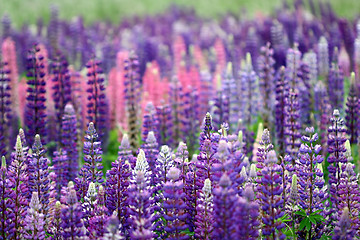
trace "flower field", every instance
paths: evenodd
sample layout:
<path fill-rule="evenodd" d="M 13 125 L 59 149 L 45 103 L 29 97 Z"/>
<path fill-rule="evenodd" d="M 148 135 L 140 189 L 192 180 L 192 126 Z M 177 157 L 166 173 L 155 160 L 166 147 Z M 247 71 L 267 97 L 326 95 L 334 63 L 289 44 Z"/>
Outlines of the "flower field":
<path fill-rule="evenodd" d="M 174 5 L 155 16 L 126 16 L 119 22 L 95 21 L 90 24 L 81 16 L 68 20 L 62 19 L 58 8 L 52 5 L 49 22 L 41 19 L 33 26 L 23 22 L 20 27 L 14 25 L 9 15 L 3 14 L 0 34 L 0 197 L 0 239 L 110 239 L 213 239 L 217 240 L 242 239 L 360 239 L 360 191 L 359 180 L 360 160 L 360 20 L 340 17 L 329 3 L 309 0 L 280 5 L 272 12 L 247 16 L 231 13 L 224 14 L 216 20 L 196 14 L 195 10 Z"/>

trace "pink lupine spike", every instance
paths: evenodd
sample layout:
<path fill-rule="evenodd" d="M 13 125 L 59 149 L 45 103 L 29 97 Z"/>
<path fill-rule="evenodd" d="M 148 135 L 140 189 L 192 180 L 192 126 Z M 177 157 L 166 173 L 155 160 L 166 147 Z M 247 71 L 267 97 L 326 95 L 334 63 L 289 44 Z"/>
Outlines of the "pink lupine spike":
<path fill-rule="evenodd" d="M 24 76 L 18 84 L 18 90 L 16 95 L 18 96 L 19 106 L 19 115 L 21 123 L 21 126 L 24 126 L 24 114 L 26 102 L 26 94 L 23 94 L 26 92 L 27 88 L 27 80 Z"/>
<path fill-rule="evenodd" d="M 11 90 L 11 96 L 12 108 L 16 115 L 21 115 L 19 109 L 19 104 L 18 83 L 19 73 L 18 75 L 17 59 L 16 55 L 15 42 L 9 37 L 3 41 L 1 48 L 2 55 L 3 61 L 7 63 L 7 67 L 9 68 L 10 72 L 9 76 L 10 80 Z"/>

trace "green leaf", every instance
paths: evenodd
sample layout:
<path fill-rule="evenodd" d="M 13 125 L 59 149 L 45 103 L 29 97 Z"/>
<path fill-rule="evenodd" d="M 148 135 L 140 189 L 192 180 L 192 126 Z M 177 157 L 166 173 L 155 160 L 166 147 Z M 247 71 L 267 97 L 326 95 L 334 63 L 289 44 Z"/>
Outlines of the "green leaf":
<path fill-rule="evenodd" d="M 311 213 L 311 215 L 319 213 L 323 211 L 324 210 L 320 209 L 316 211 Z"/>
<path fill-rule="evenodd" d="M 316 225 L 317 223 L 316 219 L 312 216 L 308 216 L 310 217 L 308 218 L 310 222 Z"/>
<path fill-rule="evenodd" d="M 296 215 L 301 215 L 299 216 L 307 217 L 307 214 L 302 210 L 295 212 Z"/>
<path fill-rule="evenodd" d="M 322 215 L 316 214 L 314 215 L 311 216 L 311 217 L 316 220 L 317 224 L 318 223 L 325 221 L 325 219 Z"/>
<path fill-rule="evenodd" d="M 309 222 L 310 223 L 308 218 L 304 218 L 300 223 L 299 228 L 299 230 L 303 230 L 306 226 Z"/>

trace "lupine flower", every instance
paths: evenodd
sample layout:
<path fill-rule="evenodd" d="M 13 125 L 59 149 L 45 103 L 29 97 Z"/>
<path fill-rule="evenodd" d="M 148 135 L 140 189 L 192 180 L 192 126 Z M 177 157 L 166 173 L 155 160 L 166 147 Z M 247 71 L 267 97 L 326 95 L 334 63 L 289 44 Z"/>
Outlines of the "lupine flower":
<path fill-rule="evenodd" d="M 281 67 L 279 70 L 276 80 L 276 102 L 275 106 L 276 132 L 277 142 L 279 147 L 279 151 L 280 155 L 284 155 L 285 153 L 285 142 L 286 144 L 285 137 L 286 137 L 285 132 L 286 107 L 286 106 L 288 95 L 289 88 L 287 79 L 285 75 L 285 67 Z"/>
<path fill-rule="evenodd" d="M 342 70 L 341 70 L 337 61 L 333 61 L 329 72 L 328 84 L 329 98 L 331 105 L 334 109 L 342 109 L 343 105 L 344 83 L 344 78 Z M 334 53 L 336 57 L 337 55 L 337 48 Z"/>
<path fill-rule="evenodd" d="M 267 43 L 266 45 L 260 48 L 260 57 L 258 58 L 259 74 L 259 80 L 260 92 L 263 97 L 263 112 L 264 126 L 269 129 L 271 121 L 273 120 L 271 114 L 273 108 L 274 96 L 273 94 L 275 74 L 274 66 L 275 62 L 273 58 L 273 52 L 274 52 L 272 48 L 270 48 L 270 43 Z"/>
<path fill-rule="evenodd" d="M 180 175 L 180 170 L 174 167 L 169 170 L 167 177 L 169 180 L 165 184 L 163 190 L 165 214 L 164 217 L 166 224 L 164 229 L 166 233 L 166 239 L 189 239 L 189 236 L 182 232 L 189 226 L 185 222 L 187 215 L 186 211 L 185 194 L 183 189 L 184 185 L 182 181 L 179 179 Z"/>
<path fill-rule="evenodd" d="M 148 102 L 145 108 L 145 113 L 143 117 L 143 123 L 142 136 L 142 140 L 145 142 L 149 132 L 152 130 L 156 137 L 158 134 L 159 129 L 158 128 L 158 122 L 156 112 L 156 110 L 152 102 Z"/>
<path fill-rule="evenodd" d="M 86 118 L 89 122 L 93 122 L 94 128 L 98 130 L 99 137 L 102 142 L 106 142 L 107 138 L 108 130 L 108 110 L 109 112 L 108 104 L 105 93 L 104 77 L 102 76 L 103 72 L 100 66 L 102 62 L 95 60 L 90 60 L 86 65 L 88 72 L 87 71 L 88 83 L 87 81 L 88 87 L 87 91 L 88 93 L 87 116 Z"/>
<path fill-rule="evenodd" d="M 9 215 L 9 219 L 12 224 L 9 227 L 7 234 L 7 238 L 16 239 L 22 239 L 23 228 L 25 224 L 24 219 L 26 215 L 26 208 L 28 204 L 28 198 L 27 200 L 28 192 L 28 180 L 27 167 L 25 163 L 25 159 L 20 137 L 18 135 L 15 147 L 15 154 L 13 154 L 13 158 L 11 164 L 8 169 L 7 175 L 7 179 L 9 179 L 9 190 L 8 201 Z"/>
<path fill-rule="evenodd" d="M 101 177 L 103 176 L 102 169 L 103 168 L 102 163 L 102 158 L 101 143 L 97 141 L 98 135 L 95 128 L 94 129 L 94 124 L 90 121 L 88 129 L 86 133 L 84 145 L 84 160 L 85 162 L 78 176 L 75 180 L 75 189 L 77 190 L 79 199 L 83 199 L 86 193 L 87 189 L 87 185 L 91 182 L 96 184 L 100 184 L 105 180 Z M 85 187 L 83 183 L 86 183 Z"/>
<path fill-rule="evenodd" d="M 213 224 L 214 220 L 213 215 L 213 197 L 211 191 L 212 193 L 211 183 L 210 179 L 206 179 L 203 186 L 202 190 L 199 195 L 200 195 L 198 202 L 196 207 L 197 211 L 195 218 L 195 226 L 196 224 L 195 233 L 195 237 L 201 239 L 211 239 L 213 228 Z"/>
<path fill-rule="evenodd" d="M 108 211 L 106 207 L 105 206 L 105 192 L 104 188 L 100 185 L 98 192 L 96 203 L 94 210 L 94 216 L 91 217 L 89 221 L 89 227 L 90 239 L 99 239 L 104 235 L 105 231 L 105 227 L 107 224 L 108 219 L 107 212 Z"/>
<path fill-rule="evenodd" d="M 108 209 L 109 213 L 116 212 L 116 215 L 122 227 L 120 232 L 124 235 L 128 228 L 127 219 L 129 217 L 127 209 L 128 197 L 128 189 L 130 181 L 131 170 L 131 166 L 127 159 L 121 155 L 121 147 L 124 147 L 122 142 L 122 146 L 119 147 L 119 152 L 118 159 L 114 162 L 111 163 L 112 168 L 106 172 L 106 206 Z"/>
<path fill-rule="evenodd" d="M 74 108 L 72 104 L 67 104 L 65 107 L 63 116 L 62 117 L 62 149 L 66 152 L 67 160 L 67 166 L 68 170 L 64 176 L 67 181 L 73 181 L 76 176 L 78 169 L 78 164 L 79 156 L 77 146 L 78 135 L 77 132 L 77 127 L 78 123 L 76 119 L 76 114 Z"/>
<path fill-rule="evenodd" d="M 6 160 L 4 156 L 2 158 L 2 164 L 0 168 L 0 214 L 1 218 L 0 227 L 0 238 L 2 239 L 6 239 L 6 237 L 10 223 L 9 225 L 9 214 L 11 211 L 8 206 L 10 202 L 6 201 L 9 196 L 10 190 L 9 181 L 7 181 L 7 169 Z"/>
<path fill-rule="evenodd" d="M 310 127 L 305 130 L 306 134 L 302 136 L 301 140 L 304 141 L 303 142 L 299 150 L 299 160 L 295 163 L 297 163 L 297 174 L 299 181 L 299 203 L 302 209 L 309 215 L 317 210 L 321 210 L 325 207 L 323 206 L 324 196 L 323 187 L 325 183 L 323 177 L 323 173 L 318 167 L 324 160 L 321 154 L 321 146 L 316 144 L 319 138 L 317 133 L 314 134 L 314 128 Z"/>
<path fill-rule="evenodd" d="M 163 222 L 162 217 L 165 213 L 164 202 L 163 191 L 162 191 L 165 184 L 168 180 L 167 176 L 170 168 L 174 167 L 174 161 L 173 161 L 170 148 L 166 145 L 163 145 L 159 153 L 156 163 L 155 168 L 155 173 L 154 171 L 155 176 L 154 180 L 157 182 L 154 188 L 154 199 L 155 205 L 154 210 L 157 212 L 154 216 L 154 230 L 157 231 L 159 236 L 163 237 L 165 233 L 164 232 L 164 226 Z"/>
<path fill-rule="evenodd" d="M 349 213 L 349 209 L 346 207 L 345 207 L 337 224 L 334 230 L 334 234 L 333 239 L 338 240 L 342 239 L 347 240 L 353 239 L 355 235 L 355 232 L 351 226 L 350 221 Z"/>
<path fill-rule="evenodd" d="M 251 186 L 247 186 L 243 192 L 243 196 L 238 199 L 236 212 L 235 217 L 237 220 L 236 239 L 257 239 L 259 235 L 258 228 L 260 222 L 258 221 L 259 213 L 259 205 L 254 199 L 255 195 Z"/>
<path fill-rule="evenodd" d="M 172 133 L 173 135 L 172 137 L 176 143 L 179 141 L 181 136 L 181 130 L 180 113 L 182 110 L 182 92 L 183 90 L 181 84 L 176 76 L 175 76 L 171 79 L 170 86 L 169 99 L 169 103 L 171 107 L 171 110 L 173 123 L 172 127 L 173 127 Z"/>
<path fill-rule="evenodd" d="M 213 102 L 209 103 L 211 108 L 210 110 L 212 114 L 213 118 L 214 131 L 220 129 L 221 124 L 225 122 L 229 122 L 229 115 L 230 111 L 229 106 L 229 96 L 225 95 L 222 91 L 217 91 L 216 96 L 213 100 Z"/>
<path fill-rule="evenodd" d="M 329 52 L 328 43 L 325 37 L 323 36 L 322 36 L 319 41 L 318 46 L 318 63 L 319 75 L 322 76 L 327 76 L 329 72 L 329 60 L 330 60 L 329 56 Z"/>
<path fill-rule="evenodd" d="M 40 211 L 43 215 L 45 227 L 46 232 L 49 223 L 50 195 L 52 191 L 50 184 L 49 169 L 50 162 L 45 156 L 45 149 L 44 149 L 39 135 L 36 135 L 32 149 L 32 155 L 28 166 L 28 170 L 29 176 L 28 175 L 29 187 L 29 191 L 33 192 L 37 192 L 40 203 L 42 206 Z"/>
<path fill-rule="evenodd" d="M 141 96 L 140 95 L 140 81 L 141 81 L 139 73 L 139 62 L 137 56 L 133 54 L 130 54 L 129 59 L 125 60 L 125 64 L 124 68 L 125 72 L 125 89 L 124 91 L 126 107 L 127 107 L 128 131 L 130 139 L 130 144 L 134 151 L 138 145 L 137 141 L 139 129 L 138 116 L 139 118 L 139 109 L 138 105 L 140 101 Z"/>
<path fill-rule="evenodd" d="M 293 158 L 292 163 L 294 166 L 297 152 L 300 146 L 300 136 L 301 138 L 300 131 L 299 133 L 301 127 L 299 123 L 299 111 L 298 94 L 294 89 L 290 89 L 289 95 L 287 99 L 286 98 L 285 117 L 285 134 L 286 138 L 285 142 L 286 146 L 286 153 L 290 155 Z"/>
<path fill-rule="evenodd" d="M 33 146 L 33 137 L 37 134 L 41 135 L 44 143 L 47 135 L 46 121 L 46 96 L 45 98 L 46 90 L 45 91 L 46 83 L 45 79 L 46 75 L 44 68 L 44 57 L 40 53 L 40 49 L 38 45 L 34 45 L 32 49 L 30 50 L 27 59 L 27 85 L 28 83 L 26 102 L 27 102 L 25 110 L 25 124 L 28 138 L 29 146 Z"/>
<path fill-rule="evenodd" d="M 8 154 L 11 136 L 10 135 L 11 126 L 10 124 L 12 119 L 11 98 L 10 75 L 11 73 L 7 62 L 3 62 L 0 57 L 0 156 L 8 156 Z"/>
<path fill-rule="evenodd" d="M 84 235 L 83 230 L 82 214 L 82 210 L 80 205 L 78 201 L 75 189 L 71 188 L 70 187 L 68 194 L 67 192 L 66 201 L 66 205 L 62 208 L 61 212 L 61 216 L 62 222 L 61 226 L 63 230 L 62 235 L 64 239 L 77 239 L 83 236 Z"/>
<path fill-rule="evenodd" d="M 338 192 L 339 202 L 338 206 L 339 214 L 341 216 L 340 212 L 345 211 L 345 208 L 348 208 L 349 220 L 351 227 L 355 233 L 359 234 L 360 228 L 360 221 L 358 217 L 360 210 L 360 191 L 356 174 L 354 171 L 355 165 L 351 163 L 347 163 L 342 165 L 342 170 L 340 178 L 339 188 Z M 339 219 L 340 222 L 341 217 Z"/>
<path fill-rule="evenodd" d="M 235 230 L 237 225 L 233 224 L 233 219 L 235 219 L 235 214 L 237 199 L 236 193 L 231 187 L 231 181 L 228 175 L 224 173 L 221 178 L 218 186 L 213 191 L 213 196 L 214 210 L 213 214 L 214 220 L 212 238 L 217 240 L 224 239 L 228 240 L 232 239 L 236 239 Z"/>
<path fill-rule="evenodd" d="M 60 193 L 63 186 L 65 186 L 68 182 L 68 177 L 67 179 L 69 166 L 68 161 L 68 157 L 66 152 L 61 149 L 58 151 L 54 151 L 54 156 L 52 161 L 53 167 L 53 169 L 56 175 L 56 188 L 57 196 L 58 200 L 60 197 Z"/>
<path fill-rule="evenodd" d="M 155 172 L 156 159 L 157 159 L 159 151 L 158 150 L 158 144 L 153 131 L 150 131 L 147 136 L 145 144 L 142 147 L 144 151 L 145 155 L 146 158 L 150 168 L 149 170 L 152 172 Z M 152 175 L 150 184 L 153 186 L 155 185 L 155 175 Z"/>
<path fill-rule="evenodd" d="M 251 61 L 251 55 L 247 52 L 246 58 L 246 62 L 244 63 L 244 67 L 241 73 L 241 80 L 243 84 L 242 92 L 243 94 L 242 98 L 243 100 L 243 111 L 242 115 L 244 120 L 246 124 L 253 124 L 256 118 L 258 112 L 259 106 L 259 93 L 257 76 L 253 69 Z"/>
<path fill-rule="evenodd" d="M 53 207 L 51 212 L 53 221 L 51 224 L 50 231 L 52 235 L 51 238 L 53 240 L 58 240 L 62 239 L 62 232 L 63 230 L 61 226 L 62 222 L 61 216 L 62 204 L 59 202 L 61 201 L 57 201 Z"/>
<path fill-rule="evenodd" d="M 170 106 L 168 105 L 162 105 L 156 107 L 157 116 L 159 123 L 159 131 L 158 142 L 160 145 L 168 143 L 171 147 L 173 142 L 172 135 L 173 133 L 172 130 L 173 125 L 172 120 L 172 111 Z"/>
<path fill-rule="evenodd" d="M 125 133 L 123 136 L 121 143 L 119 147 L 118 155 L 122 160 L 122 161 L 130 163 L 132 169 L 133 167 L 134 169 L 136 162 L 136 157 L 133 156 L 129 139 L 128 134 Z"/>
<path fill-rule="evenodd" d="M 45 239 L 45 231 L 44 227 L 45 223 L 44 219 L 44 215 L 41 210 L 42 206 L 39 199 L 38 194 L 38 192 L 33 192 L 32 195 L 28 210 L 27 211 L 27 215 L 24 221 L 25 221 L 24 232 L 24 238 L 27 239 L 38 239 L 40 240 Z"/>
<path fill-rule="evenodd" d="M 358 134 L 358 130 L 357 129 L 360 124 L 359 121 L 359 100 L 356 93 L 355 78 L 355 73 L 352 73 L 351 76 L 350 90 L 346 103 L 346 110 L 345 123 L 347 130 L 347 134 L 349 134 L 351 143 L 357 143 Z"/>
<path fill-rule="evenodd" d="M 340 163 L 346 163 L 347 159 L 345 153 L 346 152 L 345 143 L 346 139 L 344 135 L 347 130 L 343 127 L 344 123 L 343 120 L 340 116 L 339 112 L 336 108 L 333 113 L 333 117 L 331 118 L 332 126 L 329 127 L 328 132 L 328 150 L 329 156 L 327 160 L 329 164 L 328 166 L 329 176 L 329 183 L 330 187 L 329 191 L 330 199 L 332 204 L 332 208 L 330 208 L 328 213 L 329 217 L 329 227 L 335 221 L 335 217 L 333 213 L 338 209 L 338 195 L 340 179 L 341 174 L 340 167 Z"/>
<path fill-rule="evenodd" d="M 311 87 L 310 80 L 310 70 L 309 65 L 308 65 L 304 62 L 302 62 L 300 67 L 301 75 L 301 81 L 299 84 L 299 103 L 300 107 L 299 109 L 300 117 L 300 121 L 302 125 L 309 125 L 310 123 L 310 114 L 312 111 L 313 106 L 311 101 L 312 97 Z"/>
<path fill-rule="evenodd" d="M 123 236 L 119 230 L 120 227 L 121 229 L 121 224 L 120 224 L 117 216 L 115 215 L 117 214 L 113 214 L 109 219 L 109 220 L 106 227 L 106 232 L 103 237 L 102 240 L 121 240 L 125 238 Z"/>
<path fill-rule="evenodd" d="M 90 224 L 89 220 L 95 215 L 94 210 L 95 212 L 95 207 L 97 203 L 97 190 L 95 184 L 92 182 L 90 182 L 89 185 L 86 195 L 84 198 L 84 202 L 81 205 L 83 212 L 82 220 L 83 219 L 85 220 L 84 225 L 87 229 L 87 236 L 89 236 L 91 232 L 89 230 L 89 224 Z"/>
<path fill-rule="evenodd" d="M 274 150 L 269 152 L 268 151 L 265 162 L 265 166 L 262 170 L 262 175 L 261 182 L 259 183 L 261 191 L 260 194 L 260 204 L 263 211 L 262 222 L 264 225 L 262 229 L 262 234 L 271 238 L 275 239 L 277 238 L 282 239 L 286 238 L 282 230 L 285 226 L 279 219 L 284 215 L 284 211 L 281 210 L 283 202 L 281 195 L 283 189 L 280 184 L 281 180 L 281 167 L 277 163 L 277 159 L 276 154 Z"/>
<path fill-rule="evenodd" d="M 133 170 L 130 189 L 129 190 L 129 211 L 130 217 L 128 220 L 132 227 L 130 230 L 130 235 L 131 239 L 149 239 L 154 237 L 152 221 L 153 217 L 153 200 L 151 196 L 153 191 L 150 185 L 150 179 L 151 173 L 145 155 L 144 151 L 140 149 L 137 159 L 135 168 Z"/>
<path fill-rule="evenodd" d="M 60 53 L 56 58 L 51 65 L 52 72 L 53 78 L 52 77 L 53 84 L 53 88 L 52 86 L 53 91 L 52 95 L 55 105 L 54 104 L 56 116 L 56 130 L 58 134 L 55 140 L 62 144 L 63 132 L 62 134 L 63 126 L 62 128 L 63 120 L 63 116 L 65 111 L 65 107 L 71 100 L 71 90 L 70 75 L 68 69 L 68 63 L 63 55 L 62 57 Z"/>

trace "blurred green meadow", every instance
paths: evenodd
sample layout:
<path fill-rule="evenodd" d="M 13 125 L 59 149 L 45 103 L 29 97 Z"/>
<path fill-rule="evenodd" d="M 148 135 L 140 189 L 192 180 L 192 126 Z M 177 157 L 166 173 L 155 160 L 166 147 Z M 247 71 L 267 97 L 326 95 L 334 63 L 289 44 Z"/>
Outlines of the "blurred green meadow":
<path fill-rule="evenodd" d="M 170 5 L 175 4 L 188 7 L 193 7 L 198 15 L 209 18 L 215 18 L 228 12 L 236 13 L 250 17 L 255 15 L 260 12 L 266 14 L 272 13 L 274 9 L 282 4 L 283 0 L 172 0 L 99 0 L 0 0 L 0 16 L 2 17 L 5 13 L 10 16 L 15 26 L 18 27 L 25 23 L 34 24 L 41 17 L 46 23 L 50 17 L 50 5 L 58 5 L 61 20 L 62 19 L 70 19 L 79 15 L 83 16 L 86 23 L 89 23 L 100 20 L 107 20 L 117 23 L 124 17 L 138 15 L 142 16 L 147 15 L 152 15 L 166 10 Z M 360 9 L 360 0 L 329 0 L 333 7 L 336 13 L 343 17 L 353 18 L 359 15 Z M 290 6 L 293 1 L 286 0 Z M 303 1 L 308 5 L 308 0 Z M 316 3 L 320 0 L 312 0 Z M 243 11 L 246 7 L 246 13 Z"/>

